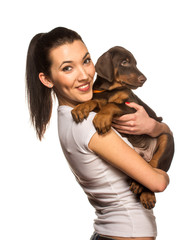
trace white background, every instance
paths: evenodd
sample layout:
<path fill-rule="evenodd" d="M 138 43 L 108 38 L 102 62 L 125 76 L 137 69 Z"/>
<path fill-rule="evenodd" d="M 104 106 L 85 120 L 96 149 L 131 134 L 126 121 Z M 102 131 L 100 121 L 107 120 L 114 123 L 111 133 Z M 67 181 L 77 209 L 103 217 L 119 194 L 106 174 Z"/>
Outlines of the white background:
<path fill-rule="evenodd" d="M 188 222 L 187 218 L 189 213 L 188 196 L 188 142 L 189 126 L 188 108 L 189 48 L 189 39 L 188 30 L 189 18 L 187 0 L 170 1 L 166 0 L 116 0 L 98 0 L 92 1 L 86 0 L 21 1 L 21 0 L 2 1 L 0 8 L 0 64 L 1 68 L 0 73 L 1 78 L 0 109 L 1 113 L 0 124 L 1 143 L 0 148 L 0 240 L 47 240 L 74 239 L 88 240 L 93 232 L 93 220 L 95 214 L 86 197 L 76 182 L 67 164 L 60 147 L 57 132 L 57 104 L 55 102 L 51 123 L 42 142 L 38 141 L 30 124 L 25 95 L 25 64 L 26 54 L 29 42 L 36 33 L 48 31 L 57 26 L 64 26 L 76 30 L 83 38 L 95 62 L 100 55 L 111 47 L 119 44 L 131 51 L 137 59 L 138 67 L 146 76 L 148 80 L 142 88 L 134 92 L 155 110 L 157 114 L 163 116 L 165 122 L 173 129 L 176 145 L 176 150 L 173 163 L 169 173 L 171 181 L 169 186 L 165 192 L 157 194 L 157 203 L 154 210 L 157 220 L 159 234 L 157 239 L 162 240 L 188 239 Z"/>

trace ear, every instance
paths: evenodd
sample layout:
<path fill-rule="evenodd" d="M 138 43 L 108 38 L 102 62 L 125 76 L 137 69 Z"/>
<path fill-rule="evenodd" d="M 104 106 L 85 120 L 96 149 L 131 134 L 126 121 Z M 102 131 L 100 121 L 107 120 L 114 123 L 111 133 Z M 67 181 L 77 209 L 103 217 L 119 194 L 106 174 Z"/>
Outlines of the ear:
<path fill-rule="evenodd" d="M 52 88 L 54 85 L 53 84 L 49 79 L 44 73 L 39 73 L 39 78 L 43 85 L 44 85 L 49 88 Z"/>
<path fill-rule="evenodd" d="M 95 67 L 97 74 L 101 77 L 109 81 L 109 82 L 113 82 L 114 78 L 114 68 L 112 60 L 112 57 L 109 51 L 106 52 L 98 59 L 96 64 Z"/>

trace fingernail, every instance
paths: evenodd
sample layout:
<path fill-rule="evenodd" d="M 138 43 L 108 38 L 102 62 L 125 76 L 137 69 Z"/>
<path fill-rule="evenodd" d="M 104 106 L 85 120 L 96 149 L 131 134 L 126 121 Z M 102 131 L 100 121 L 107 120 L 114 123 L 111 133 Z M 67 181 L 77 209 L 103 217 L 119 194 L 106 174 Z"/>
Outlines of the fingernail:
<path fill-rule="evenodd" d="M 126 102 L 126 104 L 130 104 L 130 102 Z"/>

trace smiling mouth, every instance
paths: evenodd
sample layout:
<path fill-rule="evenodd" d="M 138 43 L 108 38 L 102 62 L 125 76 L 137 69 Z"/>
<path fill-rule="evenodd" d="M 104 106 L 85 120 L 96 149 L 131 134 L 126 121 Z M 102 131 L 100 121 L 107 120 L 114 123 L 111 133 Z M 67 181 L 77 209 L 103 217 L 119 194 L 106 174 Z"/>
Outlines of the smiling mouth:
<path fill-rule="evenodd" d="M 81 91 L 88 91 L 90 88 L 90 83 L 88 83 L 86 84 L 78 87 L 78 89 Z"/>

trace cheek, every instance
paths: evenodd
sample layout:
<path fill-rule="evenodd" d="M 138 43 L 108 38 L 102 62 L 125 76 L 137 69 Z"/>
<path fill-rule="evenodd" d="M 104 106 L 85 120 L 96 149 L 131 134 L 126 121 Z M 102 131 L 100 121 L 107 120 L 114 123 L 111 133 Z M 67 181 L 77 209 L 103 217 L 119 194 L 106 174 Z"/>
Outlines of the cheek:
<path fill-rule="evenodd" d="M 91 68 L 90 72 L 90 76 L 93 78 L 95 74 L 95 69 L 94 64 Z"/>
<path fill-rule="evenodd" d="M 73 84 L 73 78 L 70 77 L 70 78 L 67 76 L 62 76 L 60 73 L 60 75 L 53 78 L 53 82 L 55 87 L 59 89 L 61 89 L 66 88 L 66 89 L 71 87 Z"/>

